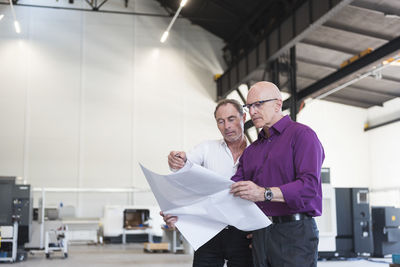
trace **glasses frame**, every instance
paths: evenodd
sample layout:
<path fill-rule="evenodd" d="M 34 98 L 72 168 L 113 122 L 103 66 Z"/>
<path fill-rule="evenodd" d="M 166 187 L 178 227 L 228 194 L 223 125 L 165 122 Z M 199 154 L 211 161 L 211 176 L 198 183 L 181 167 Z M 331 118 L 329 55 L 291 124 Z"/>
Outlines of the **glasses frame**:
<path fill-rule="evenodd" d="M 272 98 L 274 99 L 268 99 L 254 102 L 250 104 L 247 104 L 243 105 L 243 108 L 249 112 L 251 107 L 256 108 L 258 108 L 254 105 L 261 105 L 267 102 L 273 101 L 275 100 L 279 100 L 276 98 Z"/>

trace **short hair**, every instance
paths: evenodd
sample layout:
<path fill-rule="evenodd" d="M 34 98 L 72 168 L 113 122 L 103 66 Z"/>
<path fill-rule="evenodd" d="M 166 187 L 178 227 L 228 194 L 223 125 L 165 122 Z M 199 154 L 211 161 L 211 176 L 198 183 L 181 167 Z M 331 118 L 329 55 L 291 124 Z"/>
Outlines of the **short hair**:
<path fill-rule="evenodd" d="M 232 104 L 239 113 L 241 117 L 244 114 L 243 107 L 237 100 L 231 99 L 223 99 L 218 102 L 214 112 L 214 116 L 216 119 L 216 114 L 218 109 L 222 106 L 229 104 Z"/>

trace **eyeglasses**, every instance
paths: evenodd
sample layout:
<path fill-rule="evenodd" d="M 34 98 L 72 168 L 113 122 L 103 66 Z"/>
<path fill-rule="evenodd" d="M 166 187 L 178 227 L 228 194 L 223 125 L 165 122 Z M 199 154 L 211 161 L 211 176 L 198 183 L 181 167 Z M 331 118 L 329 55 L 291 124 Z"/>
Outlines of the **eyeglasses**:
<path fill-rule="evenodd" d="M 247 104 L 243 105 L 243 108 L 247 111 L 249 111 L 251 107 L 255 108 L 256 109 L 260 109 L 262 105 L 263 104 L 267 102 L 269 102 L 275 100 L 279 100 L 276 98 L 272 99 L 270 99 L 258 101 L 254 102 L 255 103 Z"/>

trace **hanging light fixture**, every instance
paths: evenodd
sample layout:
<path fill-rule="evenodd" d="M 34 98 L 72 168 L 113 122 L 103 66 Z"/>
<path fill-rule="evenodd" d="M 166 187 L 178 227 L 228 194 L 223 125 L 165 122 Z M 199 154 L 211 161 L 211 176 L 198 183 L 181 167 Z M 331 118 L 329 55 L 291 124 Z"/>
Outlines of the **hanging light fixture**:
<path fill-rule="evenodd" d="M 8 1 L 10 2 L 11 10 L 14 20 L 14 25 L 16 33 L 18 33 L 18 35 L 21 31 L 19 23 L 16 18 L 16 17 L 13 4 L 12 1 L 13 0 Z"/>
<path fill-rule="evenodd" d="M 168 26 L 166 30 L 162 35 L 160 41 L 162 43 L 164 43 L 168 37 L 169 33 L 169 32 L 171 28 L 178 16 L 182 9 L 185 5 L 187 2 L 187 0 L 181 0 L 181 1 L 180 5 L 173 18 Z"/>

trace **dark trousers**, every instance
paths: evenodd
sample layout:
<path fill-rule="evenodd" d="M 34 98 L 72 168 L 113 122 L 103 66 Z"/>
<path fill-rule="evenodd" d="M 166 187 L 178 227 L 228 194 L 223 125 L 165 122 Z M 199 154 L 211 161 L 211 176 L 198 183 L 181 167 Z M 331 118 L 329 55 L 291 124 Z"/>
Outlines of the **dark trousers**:
<path fill-rule="evenodd" d="M 251 232 L 246 232 L 239 230 L 232 226 L 229 226 L 228 229 L 223 230 L 201 247 L 194 253 L 193 267 L 223 267 L 226 259 L 227 261 L 227 267 L 253 267 L 252 258 L 252 253 L 249 247 L 251 241 L 245 237 Z"/>
<path fill-rule="evenodd" d="M 265 228 L 253 232 L 253 257 L 255 267 L 317 267 L 319 233 L 314 218 L 304 219 L 306 220 L 272 224 Z"/>

